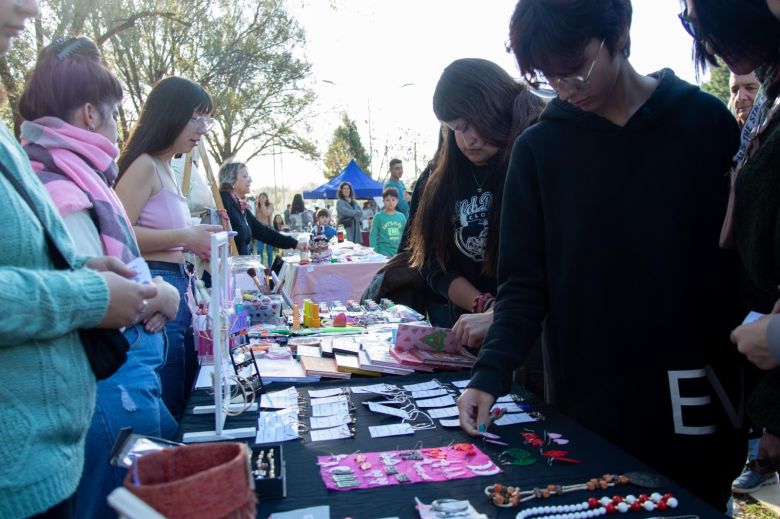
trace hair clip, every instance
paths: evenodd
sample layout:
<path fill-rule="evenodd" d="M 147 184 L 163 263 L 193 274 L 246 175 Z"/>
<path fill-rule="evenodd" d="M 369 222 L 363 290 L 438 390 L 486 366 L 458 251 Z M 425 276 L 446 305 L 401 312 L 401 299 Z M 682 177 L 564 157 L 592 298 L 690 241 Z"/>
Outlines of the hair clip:
<path fill-rule="evenodd" d="M 81 45 L 81 39 L 73 37 L 74 38 L 61 37 L 62 41 L 58 43 L 54 43 L 60 38 L 55 39 L 53 43 L 57 48 L 65 43 L 64 47 L 56 54 L 56 58 L 61 61 L 65 60 L 67 58 L 74 53 Z M 65 44 L 66 41 L 70 43 Z"/>

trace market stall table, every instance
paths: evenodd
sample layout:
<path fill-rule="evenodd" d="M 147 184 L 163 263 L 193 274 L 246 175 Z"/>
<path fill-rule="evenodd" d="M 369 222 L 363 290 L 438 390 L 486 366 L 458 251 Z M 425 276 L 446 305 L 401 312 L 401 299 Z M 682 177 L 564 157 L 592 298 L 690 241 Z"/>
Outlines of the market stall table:
<path fill-rule="evenodd" d="M 496 463 L 501 452 L 509 448 L 469 437 L 459 429 L 446 429 L 437 423 L 437 428 L 417 431 L 414 435 L 371 439 L 368 426 L 397 423 L 400 419 L 371 413 L 362 402 L 378 396 L 352 393 L 350 397 L 356 408 L 356 436 L 350 439 L 312 442 L 309 434 L 305 432 L 299 440 L 282 443 L 286 474 L 287 498 L 270 500 L 261 496 L 256 517 L 268 518 L 269 514 L 328 504 L 332 518 L 418 517 L 414 507 L 415 496 L 427 504 L 439 498 L 468 499 L 475 508 L 489 517 L 514 518 L 520 508 L 495 508 L 484 494 L 485 487 L 494 483 L 517 485 L 526 490 L 552 483 L 567 484 L 583 483 L 606 474 L 621 474 L 634 471 L 653 473 L 648 467 L 598 436 L 559 414 L 552 408 L 533 398 L 519 386 L 514 386 L 513 393 L 527 397 L 532 406 L 546 416 L 544 421 L 490 428 L 511 446 L 534 452 L 535 448 L 525 444 L 521 433 L 531 431 L 541 437 L 550 432 L 560 433 L 569 443 L 551 448 L 568 451 L 568 457 L 576 459 L 582 463 L 548 462 L 541 455 L 531 466 L 501 466 L 505 473 L 494 476 L 450 480 L 439 483 L 420 483 L 350 491 L 327 491 L 320 475 L 316 456 L 422 448 L 444 447 L 454 442 L 472 442 Z M 646 512 L 629 512 L 625 517 L 641 519 L 650 517 L 694 515 L 701 518 L 724 517 L 719 513 L 672 481 L 657 492 L 672 493 L 679 501 L 679 507 L 673 510 Z M 452 373 L 442 373 L 377 379 L 355 378 L 348 380 L 295 386 L 302 395 L 308 396 L 307 389 L 369 385 L 378 381 L 399 386 L 427 381 L 436 378 L 444 385 L 452 387 L 448 382 L 468 378 L 467 371 Z M 656 491 L 628 485 L 595 492 L 581 491 L 553 497 L 547 500 L 535 499 L 522 508 L 580 503 L 591 497 L 649 494 Z M 182 420 L 180 433 L 213 428 L 213 416 L 191 414 L 192 406 L 207 403 L 211 397 L 206 390 L 197 390 L 192 396 L 188 410 Z M 247 427 L 257 423 L 257 411 L 227 419 L 226 427 Z M 269 391 L 284 389 L 290 385 L 274 384 L 267 387 Z"/>
<path fill-rule="evenodd" d="M 290 298 L 301 307 L 304 299 L 309 299 L 315 302 L 325 302 L 340 301 L 345 303 L 349 300 L 359 301 L 363 292 L 379 269 L 386 263 L 386 259 L 373 259 L 365 261 L 358 260 L 344 263 L 330 263 L 299 265 L 297 256 L 286 257 L 278 278 L 285 283 L 282 289 Z"/>

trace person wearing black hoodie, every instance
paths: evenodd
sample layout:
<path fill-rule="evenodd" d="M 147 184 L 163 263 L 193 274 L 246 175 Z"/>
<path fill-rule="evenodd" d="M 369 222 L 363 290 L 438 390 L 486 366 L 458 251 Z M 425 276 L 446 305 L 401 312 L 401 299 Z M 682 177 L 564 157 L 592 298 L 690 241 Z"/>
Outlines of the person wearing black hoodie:
<path fill-rule="evenodd" d="M 514 217 L 501 219 L 498 270 L 499 285 L 493 323 L 483 344 L 469 384 L 458 403 L 462 428 L 476 437 L 487 428 L 490 405 L 510 388 L 512 372 L 524 359 L 543 327 L 548 399 L 564 413 L 671 478 L 724 511 L 732 482 L 744 463 L 746 441 L 739 419 L 737 396 L 742 362 L 728 344 L 729 331 L 744 314 L 736 305 L 735 257 L 717 246 L 727 199 L 727 172 L 738 143 L 737 123 L 720 101 L 679 79 L 668 68 L 647 76 L 639 75 L 628 62 L 631 0 L 585 0 L 565 3 L 549 0 L 520 0 L 510 23 L 510 40 L 521 71 L 538 92 L 556 95 L 536 123 L 514 142 L 501 211 Z"/>

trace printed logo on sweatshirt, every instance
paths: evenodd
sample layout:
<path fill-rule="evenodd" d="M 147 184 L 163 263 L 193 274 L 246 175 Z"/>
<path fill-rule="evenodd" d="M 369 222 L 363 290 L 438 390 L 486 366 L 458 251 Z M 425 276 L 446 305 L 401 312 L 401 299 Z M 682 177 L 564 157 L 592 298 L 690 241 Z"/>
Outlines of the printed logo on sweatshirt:
<path fill-rule="evenodd" d="M 454 235 L 455 243 L 460 252 L 475 262 L 483 262 L 488 233 L 489 217 L 493 201 L 493 196 L 492 192 L 487 191 L 479 195 L 475 195 L 467 199 L 457 201 L 455 210 L 454 229 Z"/>

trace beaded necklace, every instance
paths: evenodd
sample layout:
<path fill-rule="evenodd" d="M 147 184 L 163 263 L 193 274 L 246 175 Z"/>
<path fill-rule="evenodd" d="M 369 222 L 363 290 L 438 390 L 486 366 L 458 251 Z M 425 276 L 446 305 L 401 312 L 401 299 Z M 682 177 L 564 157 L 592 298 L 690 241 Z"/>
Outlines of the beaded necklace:
<path fill-rule="evenodd" d="M 617 512 L 626 513 L 630 511 L 641 512 L 651 512 L 655 510 L 663 511 L 669 509 L 675 509 L 678 505 L 678 500 L 670 494 L 662 495 L 658 493 L 654 493 L 649 496 L 643 494 L 638 497 L 632 495 L 608 497 L 602 497 L 601 499 L 591 498 L 586 501 L 576 504 L 534 507 L 523 510 L 517 514 L 516 519 L 526 519 L 530 518 L 543 519 L 582 519 L 600 516 Z M 696 517 L 694 516 L 679 516 L 679 519 L 686 517 Z"/>

